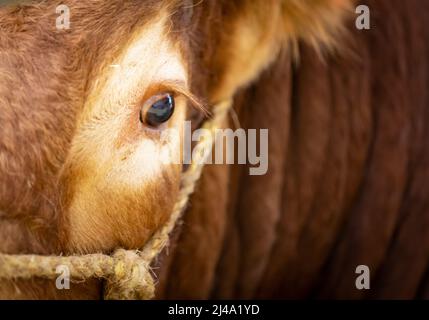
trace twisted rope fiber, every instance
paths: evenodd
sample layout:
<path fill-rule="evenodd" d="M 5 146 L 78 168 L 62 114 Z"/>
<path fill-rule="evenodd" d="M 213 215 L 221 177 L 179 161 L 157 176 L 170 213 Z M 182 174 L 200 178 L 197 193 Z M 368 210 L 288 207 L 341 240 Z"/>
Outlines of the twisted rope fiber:
<path fill-rule="evenodd" d="M 157 231 L 145 245 L 142 251 L 118 249 L 111 256 L 103 254 L 94 254 L 71 256 L 14 255 L 10 254 L 0 254 L 0 279 L 28 279 L 35 277 L 54 279 L 60 276 L 56 269 L 60 265 L 68 266 L 70 273 L 70 278 L 77 281 L 92 278 L 107 279 L 105 299 L 150 299 L 154 297 L 155 287 L 154 280 L 151 273 L 150 264 L 168 244 L 170 235 L 186 206 L 190 195 L 194 192 L 196 184 L 200 177 L 207 157 L 211 155 L 211 151 L 215 140 L 215 130 L 221 125 L 232 105 L 232 101 L 228 100 L 215 105 L 213 112 L 213 117 L 204 123 L 203 128 L 210 131 L 212 135 L 204 135 L 202 140 L 196 145 L 193 153 L 192 162 L 182 177 L 179 195 L 169 219 L 165 225 Z"/>

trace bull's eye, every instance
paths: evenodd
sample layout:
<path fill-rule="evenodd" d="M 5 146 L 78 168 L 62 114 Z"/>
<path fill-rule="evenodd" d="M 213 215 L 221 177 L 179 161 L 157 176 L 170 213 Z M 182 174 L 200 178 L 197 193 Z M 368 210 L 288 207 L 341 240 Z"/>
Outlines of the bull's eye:
<path fill-rule="evenodd" d="M 140 112 L 140 120 L 144 123 L 150 126 L 156 127 L 168 121 L 171 117 L 174 111 L 175 105 L 174 98 L 172 94 L 164 94 L 162 95 L 156 96 L 150 99 L 151 101 L 148 108 L 143 107 Z"/>

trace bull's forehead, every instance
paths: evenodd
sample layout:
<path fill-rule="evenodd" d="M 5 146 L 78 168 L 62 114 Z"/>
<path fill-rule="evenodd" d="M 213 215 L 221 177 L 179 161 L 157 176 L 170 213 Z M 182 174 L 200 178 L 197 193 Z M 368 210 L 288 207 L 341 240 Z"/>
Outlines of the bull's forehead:
<path fill-rule="evenodd" d="M 186 81 L 184 62 L 182 58 L 179 46 L 173 43 L 168 36 L 167 12 L 164 12 L 161 17 L 136 33 L 129 45 L 125 47 L 121 55 L 113 64 L 109 65 L 114 72 L 110 73 L 109 89 L 116 88 L 120 94 L 123 87 L 137 89 L 137 87 L 145 87 L 151 82 L 163 81 L 165 79 L 175 79 L 179 81 Z"/>
<path fill-rule="evenodd" d="M 137 184 L 150 178 L 155 178 L 161 173 L 162 169 L 160 165 L 161 149 L 170 146 L 161 146 L 153 148 L 152 140 L 144 135 L 138 135 L 139 139 L 133 140 L 135 128 L 134 124 L 138 119 L 135 111 L 140 109 L 143 97 L 147 97 L 147 89 L 160 83 L 180 83 L 186 90 L 187 84 L 187 72 L 180 48 L 180 43 L 172 41 L 169 35 L 169 29 L 168 12 L 166 11 L 134 32 L 127 43 L 113 59 L 106 60 L 98 72 L 89 80 L 92 84 L 80 118 L 72 144 L 71 155 L 80 154 L 87 165 L 92 164 L 96 168 L 105 163 L 110 162 L 118 153 L 117 149 L 126 150 L 132 150 L 133 156 L 129 157 L 129 171 L 134 174 L 126 179 L 130 182 L 137 180 Z M 186 109 L 177 107 L 182 105 L 176 104 L 175 115 L 184 114 Z M 179 126 L 174 116 L 170 121 L 171 125 Z M 111 179 L 110 183 L 114 183 L 112 174 Z"/>
<path fill-rule="evenodd" d="M 100 112 L 100 109 L 124 107 L 135 104 L 140 100 L 148 86 L 154 83 L 160 83 L 164 81 L 169 81 L 181 83 L 187 86 L 187 78 L 186 65 L 181 52 L 179 43 L 173 42 L 169 36 L 169 30 L 168 13 L 166 10 L 155 19 L 136 31 L 131 38 L 115 58 L 104 63 L 99 74 L 95 74 L 95 79 L 92 79 L 93 85 L 92 91 L 88 99 L 89 109 L 91 114 Z"/>
<path fill-rule="evenodd" d="M 16 55 L 30 66 L 32 70 L 40 69 L 42 64 L 45 72 L 53 72 L 63 68 L 63 74 L 78 70 L 77 78 L 81 78 L 82 88 L 100 90 L 100 84 L 109 78 L 108 83 L 103 83 L 108 91 L 115 92 L 116 96 L 137 94 L 135 88 L 145 86 L 142 82 L 161 74 L 168 78 L 183 78 L 184 69 L 179 66 L 184 63 L 171 53 L 177 50 L 168 39 L 171 34 L 169 30 L 174 28 L 172 22 L 179 6 L 178 1 L 130 0 L 124 1 L 112 0 L 83 2 L 75 0 L 68 0 L 61 2 L 69 8 L 70 30 L 60 30 L 55 27 L 59 14 L 57 10 L 59 1 L 31 1 L 28 6 L 26 1 L 17 1 L 26 4 L 18 9 L 6 4 L 16 4 L 16 1 L 3 1 L 0 13 L 0 38 L 6 40 L 0 43 L 0 52 L 10 55 Z M 43 51 L 45 55 L 54 55 L 62 61 L 54 61 L 50 64 L 35 55 Z M 65 90 L 77 84 L 70 81 L 64 84 Z M 35 83 L 33 87 L 36 92 L 40 83 Z M 178 33 L 174 31 L 176 40 Z M 18 43 L 20 48 L 17 53 Z"/>

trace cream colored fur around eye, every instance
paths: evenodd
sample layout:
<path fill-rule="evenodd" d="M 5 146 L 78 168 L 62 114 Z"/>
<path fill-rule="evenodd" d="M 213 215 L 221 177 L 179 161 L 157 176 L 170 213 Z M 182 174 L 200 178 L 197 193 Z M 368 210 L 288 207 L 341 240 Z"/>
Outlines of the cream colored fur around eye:
<path fill-rule="evenodd" d="M 112 247 L 117 243 L 124 243 L 128 245 L 141 245 L 150 233 L 168 214 L 170 202 L 157 200 L 160 189 L 172 195 L 176 192 L 180 171 L 180 167 L 165 157 L 174 158 L 180 150 L 180 139 L 164 143 L 160 142 L 160 133 L 146 131 L 139 119 L 139 111 L 142 98 L 151 84 L 171 80 L 187 83 L 186 67 L 180 52 L 168 37 L 166 16 L 160 17 L 132 36 L 132 40 L 119 57 L 103 69 L 104 73 L 99 76 L 97 84 L 93 87 L 85 106 L 85 114 L 81 117 L 74 141 L 68 166 L 72 168 L 75 179 L 73 187 L 74 192 L 69 209 L 70 233 L 70 245 L 72 249 L 83 251 Z M 174 115 L 168 122 L 168 127 L 180 127 L 185 117 L 186 103 L 180 99 L 176 103 Z M 130 229 L 129 225 L 138 226 L 141 231 L 137 234 L 129 230 L 126 235 L 120 230 L 122 224 L 122 229 Z"/>

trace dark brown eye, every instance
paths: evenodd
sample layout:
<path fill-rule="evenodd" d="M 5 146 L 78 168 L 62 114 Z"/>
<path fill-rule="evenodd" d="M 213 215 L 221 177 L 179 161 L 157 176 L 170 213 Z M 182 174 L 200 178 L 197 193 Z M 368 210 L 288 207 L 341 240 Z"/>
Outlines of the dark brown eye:
<path fill-rule="evenodd" d="M 172 94 L 165 94 L 160 96 L 153 99 L 158 99 L 152 103 L 148 109 L 142 108 L 140 115 L 140 120 L 144 123 L 151 126 L 155 127 L 160 125 L 168 121 L 171 117 L 174 111 L 175 105 L 174 98 Z"/>

